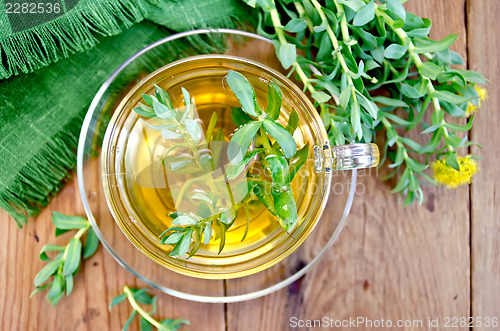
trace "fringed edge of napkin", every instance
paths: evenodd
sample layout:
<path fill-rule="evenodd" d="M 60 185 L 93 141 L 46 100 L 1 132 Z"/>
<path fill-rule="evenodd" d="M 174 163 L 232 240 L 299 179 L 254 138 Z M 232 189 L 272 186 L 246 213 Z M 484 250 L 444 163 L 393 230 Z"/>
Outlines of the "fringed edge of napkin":
<path fill-rule="evenodd" d="M 27 222 L 27 218 L 35 215 L 39 213 L 40 209 L 47 205 L 51 196 L 55 195 L 64 184 L 65 179 L 69 177 L 70 171 L 76 166 L 76 152 L 78 144 L 78 139 L 85 112 L 68 121 L 64 128 L 49 140 L 42 150 L 35 154 L 31 161 L 16 176 L 10 185 L 0 192 L 0 208 L 4 209 L 16 222 L 20 228 Z"/>
<path fill-rule="evenodd" d="M 22 73 L 28 73 L 46 66 L 61 59 L 66 58 L 73 54 L 85 51 L 95 46 L 97 42 L 96 35 L 109 36 L 115 35 L 121 32 L 126 28 L 144 19 L 146 13 L 139 0 L 109 0 L 89 3 L 88 7 L 83 9 L 75 8 L 62 16 L 34 28 L 19 32 L 0 41 L 0 56 L 5 56 L 5 63 L 0 62 L 0 80 Z"/>

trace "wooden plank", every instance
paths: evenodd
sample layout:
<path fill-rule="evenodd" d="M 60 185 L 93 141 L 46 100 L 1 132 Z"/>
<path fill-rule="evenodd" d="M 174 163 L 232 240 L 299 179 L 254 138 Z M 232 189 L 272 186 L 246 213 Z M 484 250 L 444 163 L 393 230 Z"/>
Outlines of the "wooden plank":
<path fill-rule="evenodd" d="M 29 295 L 34 289 L 33 278 L 44 265 L 38 258 L 39 251 L 44 244 L 49 243 L 66 244 L 71 234 L 55 238 L 53 225 L 50 218 L 52 211 L 56 210 L 63 213 L 85 215 L 81 204 L 75 176 L 62 191 L 38 217 L 29 221 L 27 225 L 21 230 L 17 228 L 14 221 L 4 212 L 0 211 L 0 222 L 5 228 L 0 233 L 0 241 L 2 245 L 0 251 L 0 271 L 4 276 L 0 277 L 0 330 L 117 330 L 121 328 L 131 312 L 130 306 L 125 303 L 115 306 L 110 313 L 107 306 L 115 296 L 121 293 L 123 285 L 131 287 L 145 287 L 143 283 L 139 281 L 123 268 L 101 247 L 95 255 L 84 263 L 75 279 L 75 288 L 70 297 L 65 297 L 53 308 L 45 299 L 45 292 L 30 299 Z M 150 291 L 158 296 L 158 311 L 154 316 L 160 318 L 189 318 L 193 330 L 204 329 L 208 324 L 215 330 L 224 330 L 224 306 L 220 304 L 206 304 L 190 302 L 172 297 L 155 290 Z"/>
<path fill-rule="evenodd" d="M 481 143 L 483 148 L 472 147 L 472 154 L 485 158 L 480 161 L 481 171 L 474 180 L 471 188 L 472 196 L 471 240 L 472 280 L 472 313 L 474 317 L 495 317 L 500 320 L 500 243 L 500 195 L 498 191 L 500 184 L 500 179 L 497 166 L 500 162 L 500 156 L 498 144 L 498 129 L 500 125 L 500 115 L 498 111 L 500 104 L 500 97 L 497 92 L 500 85 L 500 68 L 498 57 L 500 37 L 498 35 L 500 24 L 498 17 L 500 13 L 500 2 L 493 0 L 467 1 L 468 35 L 468 46 L 470 69 L 482 72 L 489 81 L 489 86 L 490 97 L 481 108 L 476 118 L 472 132 L 472 139 Z M 473 329 L 478 330 L 492 330 L 484 325 Z"/>
<path fill-rule="evenodd" d="M 295 329 L 289 324 L 292 317 L 305 320 L 325 317 L 341 320 L 363 317 L 373 320 L 421 320 L 425 327 L 429 317 L 469 316 L 469 195 L 467 186 L 454 191 L 439 187 L 430 187 L 425 189 L 427 200 L 423 207 L 415 206 L 403 208 L 397 196 L 390 194 L 390 187 L 379 180 L 386 170 L 379 175 L 367 172 L 360 174 L 359 189 L 366 192 L 362 195 L 357 195 L 347 225 L 329 254 L 321 260 L 319 265 L 298 282 L 274 294 L 252 301 L 228 305 L 227 317 L 228 329 L 249 330 L 280 330 Z M 466 56 L 465 38 L 464 1 L 434 0 L 408 2 L 406 6 L 408 10 L 422 16 L 430 17 L 433 22 L 432 36 L 437 40 L 451 33 L 461 33 L 454 50 Z M 327 223 L 329 214 L 335 211 L 333 205 L 328 204 L 322 221 Z M 409 327 L 405 329 L 423 329 L 416 327 Z"/>

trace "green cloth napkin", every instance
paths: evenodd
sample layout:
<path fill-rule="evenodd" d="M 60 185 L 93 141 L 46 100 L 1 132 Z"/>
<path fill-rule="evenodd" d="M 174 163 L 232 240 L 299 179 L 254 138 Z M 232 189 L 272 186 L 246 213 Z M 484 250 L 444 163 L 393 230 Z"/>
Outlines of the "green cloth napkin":
<path fill-rule="evenodd" d="M 27 15 L 0 13 L 0 79 L 0 114 L 0 207 L 8 212 L 16 221 L 19 226 L 26 222 L 28 216 L 36 215 L 58 189 L 76 163 L 76 151 L 81 124 L 92 98 L 106 78 L 125 60 L 141 48 L 173 32 L 205 27 L 233 27 L 250 17 L 248 9 L 237 0 L 79 0 L 57 0 L 46 2 L 62 4 L 61 13 Z M 0 9 L 5 4 L 0 0 Z"/>

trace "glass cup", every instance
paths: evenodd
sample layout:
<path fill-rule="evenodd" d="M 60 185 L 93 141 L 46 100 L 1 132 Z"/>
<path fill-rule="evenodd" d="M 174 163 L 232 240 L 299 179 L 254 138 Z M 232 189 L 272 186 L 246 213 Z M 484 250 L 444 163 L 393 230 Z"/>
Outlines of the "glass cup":
<path fill-rule="evenodd" d="M 78 155 L 78 174 L 81 194 L 88 216 L 102 242 L 115 259 L 136 275 L 151 285 L 176 296 L 199 301 L 220 302 L 233 302 L 264 295 L 284 286 L 306 272 L 324 253 L 338 235 L 352 203 L 356 174 L 336 180 L 344 183 L 345 190 L 336 221 L 322 226 L 318 225 L 329 197 L 332 177 L 339 170 L 366 168 L 376 166 L 380 157 L 375 144 L 353 144 L 342 146 L 329 146 L 327 135 L 319 115 L 309 100 L 297 86 L 283 75 L 269 66 L 278 67 L 276 62 L 248 59 L 248 53 L 234 48 L 236 55 L 205 54 L 197 56 L 182 53 L 179 59 L 166 65 L 160 60 L 154 65 L 144 59 L 153 53 L 155 62 L 159 54 L 168 53 L 169 43 L 185 38 L 187 34 L 170 37 L 141 51 L 120 67 L 101 89 L 94 100 L 83 126 Z M 163 171 L 157 172 L 161 167 L 160 155 L 169 148 L 168 142 L 148 127 L 147 121 L 133 112 L 144 94 L 153 94 L 153 83 L 168 91 L 177 107 L 182 107 L 180 87 L 193 90 L 201 122 L 208 123 L 210 105 L 217 104 L 227 88 L 223 81 L 229 69 L 240 72 L 252 83 L 259 98 L 265 100 L 269 81 L 277 83 L 284 95 L 279 123 L 286 125 L 292 109 L 296 111 L 301 121 L 294 137 L 299 149 L 308 144 L 310 157 L 292 184 L 300 221 L 290 234 L 283 232 L 277 221 L 265 223 L 266 234 L 247 237 L 243 243 L 229 242 L 221 253 L 209 246 L 188 259 L 169 257 L 167 248 L 159 243 L 159 235 L 169 224 L 146 224 L 141 220 L 153 217 L 150 211 L 155 210 L 162 200 L 141 200 L 134 186 L 154 190 L 159 197 L 166 184 L 176 180 Z M 235 35 L 249 37 L 267 43 L 262 37 L 235 30 L 202 30 L 189 33 L 200 38 L 206 35 Z M 312 247 L 314 252 L 300 268 L 277 272 L 301 254 L 299 249 L 306 250 Z M 221 278 L 226 282 L 233 278 L 242 286 L 228 287 L 222 294 L 217 291 Z M 105 126 L 107 127 L 102 146 L 100 162 L 91 157 L 89 152 L 98 150 Z M 102 205 L 92 202 L 93 195 L 105 198 L 109 210 Z M 222 101 L 229 106 L 238 106 L 237 99 Z M 223 121 L 223 129 L 228 133 L 235 129 Z M 159 212 L 166 219 L 167 206 Z M 319 227 L 313 239 L 306 240 Z M 125 236 L 134 246 L 123 241 Z"/>

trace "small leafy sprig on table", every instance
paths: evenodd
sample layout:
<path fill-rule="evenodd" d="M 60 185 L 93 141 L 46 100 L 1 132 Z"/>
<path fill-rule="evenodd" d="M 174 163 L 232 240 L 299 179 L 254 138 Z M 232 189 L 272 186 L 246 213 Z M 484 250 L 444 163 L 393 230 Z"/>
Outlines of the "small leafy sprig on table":
<path fill-rule="evenodd" d="M 54 307 L 65 294 L 69 296 L 73 290 L 74 278 L 81 264 L 82 259 L 86 259 L 92 256 L 98 248 L 99 241 L 88 220 L 79 216 L 70 216 L 62 214 L 58 212 L 53 212 L 52 216 L 52 220 L 56 228 L 55 234 L 57 236 L 70 230 L 78 230 L 66 246 L 61 246 L 49 244 L 44 245 L 40 253 L 40 259 L 43 261 L 50 261 L 36 276 L 34 280 L 34 284 L 36 288 L 31 295 L 32 296 L 45 289 L 50 288 L 46 298 Z M 52 251 L 59 252 L 52 260 L 48 257 L 47 253 Z M 82 245 L 82 236 L 87 233 L 85 245 Z M 53 277 L 51 281 L 46 283 L 50 277 Z"/>
<path fill-rule="evenodd" d="M 188 257 L 194 256 L 202 244 L 208 244 L 215 233 L 214 240 L 219 239 L 219 254 L 225 245 L 225 233 L 233 225 L 240 209 L 244 209 L 247 216 L 247 225 L 242 241 L 246 238 L 250 220 L 249 203 L 260 201 L 279 222 L 285 231 L 290 232 L 298 222 L 297 211 L 290 183 L 308 157 L 308 144 L 298 151 L 292 135 L 298 125 L 298 115 L 294 110 L 290 115 L 289 122 L 286 128 L 276 122 L 281 110 L 282 92 L 274 82 L 269 83 L 267 107 L 264 111 L 257 101 L 255 91 L 247 79 L 239 73 L 229 70 L 227 77 L 227 83 L 242 106 L 232 109 L 232 121 L 238 129 L 233 135 L 227 148 L 227 158 L 230 163 L 219 178 L 212 178 L 213 171 L 221 167 L 224 136 L 222 129 L 215 129 L 218 115 L 214 112 L 208 125 L 204 140 L 200 127 L 193 117 L 194 113 L 191 109 L 195 105 L 188 91 L 182 88 L 184 99 L 184 109 L 175 109 L 170 101 L 168 94 L 159 87 L 155 85 L 155 95 L 142 95 L 146 105 L 140 103 L 134 110 L 140 115 L 152 119 L 160 124 L 147 123 L 152 129 L 161 131 L 164 138 L 177 143 L 167 150 L 162 160 L 164 166 L 175 173 L 190 174 L 196 175 L 185 182 L 176 195 L 176 200 L 185 199 L 199 205 L 197 213 L 177 211 L 169 215 L 172 219 L 172 226 L 164 231 L 159 237 L 162 244 L 173 245 L 170 256 L 183 256 L 189 252 Z M 232 202 L 232 207 L 219 204 L 224 198 L 222 192 L 230 182 L 242 175 L 245 171 L 245 180 L 236 183 L 236 190 L 245 192 L 240 202 Z M 251 173 L 251 162 L 257 157 L 271 181 Z M 203 191 L 189 189 L 194 183 L 206 187 Z M 252 140 L 255 146 L 249 150 Z M 210 153 L 200 153 L 208 149 Z M 177 154 L 180 149 L 185 153 Z"/>
<path fill-rule="evenodd" d="M 470 156 L 462 157 L 457 154 L 457 149 L 470 146 L 467 136 L 461 137 L 459 133 L 470 130 L 474 118 L 469 110 L 477 108 L 484 99 L 485 91 L 479 86 L 487 83 L 482 75 L 474 71 L 453 69 L 452 65 L 463 64 L 461 57 L 449 49 L 458 36 L 451 35 L 439 41 L 430 40 L 429 36 L 431 21 L 406 12 L 398 0 L 379 1 L 369 0 L 329 0 L 322 2 L 315 0 L 242 0 L 248 4 L 261 10 L 257 32 L 274 40 L 277 54 L 284 68 L 295 74 L 315 101 L 329 135 L 331 144 L 343 144 L 347 142 L 372 142 L 377 131 L 383 129 L 386 136 L 385 150 L 395 171 L 388 177 L 400 174 L 399 180 L 393 192 L 400 192 L 406 196 L 404 204 L 411 204 L 414 200 L 423 201 L 422 185 L 437 182 L 450 185 L 468 183 L 477 171 L 477 162 Z M 399 132 L 417 129 L 425 136 L 430 136 L 427 143 L 422 145 Z M 465 125 L 454 124 L 444 118 L 449 117 L 464 118 L 471 116 Z M 424 173 L 431 163 L 436 171 L 435 180 Z"/>
<path fill-rule="evenodd" d="M 189 325 L 190 321 L 183 319 L 167 319 L 160 321 L 158 321 L 150 315 L 155 314 L 157 307 L 157 297 L 149 295 L 148 290 L 144 288 L 140 289 L 130 288 L 124 285 L 123 290 L 124 293 L 119 295 L 113 299 L 109 307 L 110 312 L 112 307 L 126 300 L 127 300 L 132 307 L 133 311 L 125 323 L 122 329 L 123 331 L 127 330 L 138 313 L 140 317 L 140 331 L 151 331 L 153 326 L 159 330 L 175 331 L 180 329 L 183 324 Z M 151 305 L 152 309 L 148 314 L 139 304 Z"/>

